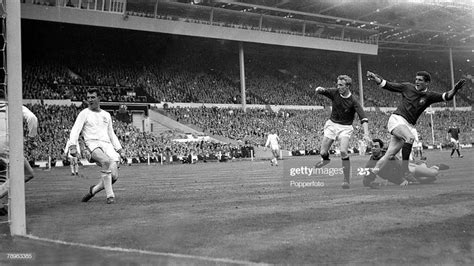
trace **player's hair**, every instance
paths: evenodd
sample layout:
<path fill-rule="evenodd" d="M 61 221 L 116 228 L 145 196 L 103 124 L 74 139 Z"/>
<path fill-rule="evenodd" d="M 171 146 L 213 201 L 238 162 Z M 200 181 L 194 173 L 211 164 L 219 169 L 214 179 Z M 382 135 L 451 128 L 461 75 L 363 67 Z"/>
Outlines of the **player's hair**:
<path fill-rule="evenodd" d="M 378 142 L 380 146 L 380 148 L 383 148 L 384 146 L 384 142 L 381 140 L 377 138 L 375 139 L 373 139 L 372 142 Z"/>
<path fill-rule="evenodd" d="M 87 92 L 89 94 L 97 93 L 96 94 L 97 96 L 101 96 L 100 95 L 99 89 L 95 87 L 92 87 L 88 89 Z"/>
<path fill-rule="evenodd" d="M 427 82 L 431 82 L 431 75 L 426 71 L 419 71 L 415 74 L 418 76 L 423 76 L 425 81 Z"/>
<path fill-rule="evenodd" d="M 352 79 L 347 75 L 340 75 L 336 78 L 339 80 L 341 80 L 345 81 L 345 82 L 347 86 L 351 86 L 352 84 Z"/>

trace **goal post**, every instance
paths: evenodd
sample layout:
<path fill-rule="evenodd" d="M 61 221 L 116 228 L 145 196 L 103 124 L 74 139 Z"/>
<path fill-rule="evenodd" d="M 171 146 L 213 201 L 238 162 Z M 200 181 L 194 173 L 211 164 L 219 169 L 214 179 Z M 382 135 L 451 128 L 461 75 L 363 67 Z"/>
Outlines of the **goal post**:
<path fill-rule="evenodd" d="M 6 49 L 7 53 L 6 64 L 6 79 L 7 83 L 6 92 L 6 96 L 8 108 L 8 129 L 7 133 L 9 145 L 9 157 L 8 176 L 10 184 L 9 193 L 9 207 L 10 233 L 12 236 L 19 235 L 26 235 L 26 222 L 24 172 L 23 135 L 22 96 L 22 65 L 21 42 L 21 5 L 19 0 L 13 1 L 3 1 L 6 12 Z"/>

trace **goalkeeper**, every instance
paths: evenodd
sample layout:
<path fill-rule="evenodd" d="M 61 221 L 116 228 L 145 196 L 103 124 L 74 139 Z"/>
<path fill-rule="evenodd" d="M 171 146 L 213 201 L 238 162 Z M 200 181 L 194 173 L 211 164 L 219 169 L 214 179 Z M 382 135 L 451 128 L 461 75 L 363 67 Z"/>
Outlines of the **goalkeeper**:
<path fill-rule="evenodd" d="M 102 167 L 101 174 L 101 179 L 98 184 L 91 186 L 87 194 L 82 198 L 82 202 L 87 202 L 98 192 L 105 189 L 106 195 L 106 203 L 110 204 L 115 202 L 115 195 L 113 191 L 112 184 L 116 182 L 118 178 L 118 165 L 120 158 L 124 156 L 121 144 L 114 132 L 112 125 L 112 120 L 110 114 L 100 108 L 100 96 L 97 88 L 90 88 L 87 92 L 87 99 L 88 107 L 80 112 L 71 130 L 69 139 L 65 148 L 72 156 L 76 156 L 80 151 L 78 145 L 78 139 L 81 132 L 87 148 L 91 154 L 91 161 L 95 162 Z"/>
<path fill-rule="evenodd" d="M 395 184 L 403 186 L 408 184 L 404 184 L 405 180 L 401 161 L 395 156 L 391 157 L 387 163 L 382 168 L 378 170 L 376 175 L 371 171 L 379 160 L 384 156 L 385 152 L 383 151 L 384 143 L 379 139 L 373 139 L 371 143 L 371 148 L 372 154 L 363 171 L 359 171 L 359 174 L 363 174 L 363 184 L 365 187 L 376 188 L 380 187 L 380 183 L 375 182 L 377 176 L 383 179 Z M 435 182 L 440 170 L 446 170 L 450 167 L 444 164 L 440 164 L 429 167 L 424 163 L 417 164 L 409 162 L 409 171 L 414 175 L 414 180 L 409 184 L 427 184 Z"/>

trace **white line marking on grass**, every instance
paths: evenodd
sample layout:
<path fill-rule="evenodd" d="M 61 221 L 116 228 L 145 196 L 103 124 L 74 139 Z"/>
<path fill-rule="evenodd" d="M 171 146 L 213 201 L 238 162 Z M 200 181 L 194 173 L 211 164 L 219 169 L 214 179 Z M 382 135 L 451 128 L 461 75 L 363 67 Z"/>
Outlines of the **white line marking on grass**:
<path fill-rule="evenodd" d="M 24 237 L 29 239 L 47 242 L 72 246 L 82 247 L 102 250 L 106 251 L 121 252 L 134 253 L 150 255 L 161 256 L 165 256 L 177 258 L 181 258 L 199 260 L 221 263 L 229 263 L 247 265 L 266 265 L 268 264 L 257 263 L 246 261 L 235 260 L 222 258 L 215 258 L 200 256 L 182 254 L 168 253 L 158 252 L 143 250 L 133 249 L 114 247 L 102 246 L 69 242 L 39 237 L 32 235 L 27 234 Z"/>

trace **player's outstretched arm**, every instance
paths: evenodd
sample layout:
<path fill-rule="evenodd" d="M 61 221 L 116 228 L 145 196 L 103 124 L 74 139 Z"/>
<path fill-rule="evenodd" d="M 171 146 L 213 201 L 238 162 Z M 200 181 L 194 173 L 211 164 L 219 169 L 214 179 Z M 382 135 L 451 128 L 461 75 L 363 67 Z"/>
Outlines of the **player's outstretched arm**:
<path fill-rule="evenodd" d="M 327 90 L 325 88 L 318 86 L 315 90 L 315 92 L 319 94 L 324 92 Z"/>
<path fill-rule="evenodd" d="M 369 81 L 375 81 L 379 86 L 382 83 L 383 79 L 382 77 L 372 72 L 369 71 L 368 70 L 366 75 Z"/>
<path fill-rule="evenodd" d="M 464 85 L 466 81 L 465 79 L 461 79 L 455 84 L 454 88 L 447 92 L 445 98 L 446 101 L 452 100 L 458 91 L 463 88 Z"/>

